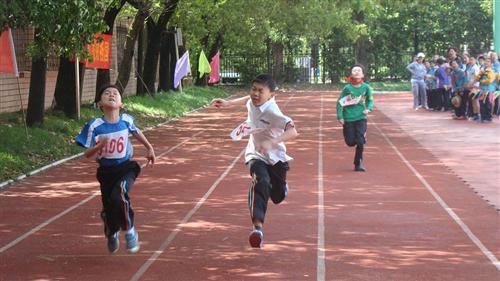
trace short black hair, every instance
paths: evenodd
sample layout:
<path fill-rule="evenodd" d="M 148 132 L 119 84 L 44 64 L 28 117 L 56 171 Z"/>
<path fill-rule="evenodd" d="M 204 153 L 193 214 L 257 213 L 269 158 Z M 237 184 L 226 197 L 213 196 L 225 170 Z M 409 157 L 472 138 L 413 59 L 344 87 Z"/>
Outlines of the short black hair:
<path fill-rule="evenodd" d="M 444 64 L 446 61 L 444 59 L 440 58 L 439 57 L 436 61 L 437 64 L 440 65 Z"/>
<path fill-rule="evenodd" d="M 270 90 L 272 92 L 274 92 L 276 89 L 277 88 L 276 83 L 272 77 L 271 75 L 267 74 L 259 74 L 261 75 L 257 75 L 252 81 L 252 83 L 257 83 L 266 85 Z"/>
<path fill-rule="evenodd" d="M 114 84 L 106 84 L 102 86 L 97 93 L 96 97 L 95 98 L 95 103 L 97 104 L 101 99 L 101 97 L 104 91 L 109 88 L 113 88 L 117 89 L 117 90 L 121 97 L 121 94 L 120 89 Z"/>
<path fill-rule="evenodd" d="M 365 69 L 364 65 L 360 64 L 361 63 L 357 63 L 355 64 L 350 68 L 350 72 L 352 72 L 353 68 L 358 67 L 360 67 L 362 70 L 363 74 L 365 74 Z"/>

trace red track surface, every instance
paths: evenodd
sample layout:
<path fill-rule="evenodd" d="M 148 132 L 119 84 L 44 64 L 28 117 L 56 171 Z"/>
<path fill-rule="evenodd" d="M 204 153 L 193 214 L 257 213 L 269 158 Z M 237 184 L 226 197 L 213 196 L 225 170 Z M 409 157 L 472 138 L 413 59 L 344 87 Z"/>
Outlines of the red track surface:
<path fill-rule="evenodd" d="M 160 158 L 154 168 L 145 168 L 137 181 L 131 196 L 141 243 L 141 251 L 134 255 L 127 254 L 122 243 L 120 251 L 114 255 L 108 254 L 99 216 L 100 206 L 94 163 L 84 160 L 74 161 L 23 181 L 0 193 L 0 280 L 500 280 L 500 215 L 432 154 L 409 136 L 381 112 L 377 110 L 370 118 L 365 159 L 368 173 L 352 172 L 353 150 L 344 145 L 341 128 L 335 118 L 336 95 L 331 92 L 297 92 L 281 95 L 278 102 L 285 113 L 295 119 L 300 135 L 298 139 L 288 144 L 289 153 L 294 157 L 289 175 L 290 195 L 282 205 L 270 206 L 265 227 L 265 245 L 263 249 L 251 249 L 246 238 L 251 229 L 246 195 L 249 182 L 248 170 L 239 156 L 246 142 L 232 142 L 228 136 L 231 129 L 245 118 L 244 108 L 206 109 L 147 133 Z M 142 147 L 136 147 L 136 156 L 143 156 Z"/>

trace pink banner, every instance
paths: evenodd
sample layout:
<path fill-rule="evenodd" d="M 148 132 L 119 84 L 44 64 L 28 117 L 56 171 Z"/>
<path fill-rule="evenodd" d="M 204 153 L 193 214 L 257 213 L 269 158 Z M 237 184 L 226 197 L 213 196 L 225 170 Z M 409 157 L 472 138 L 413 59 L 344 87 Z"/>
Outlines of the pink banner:
<path fill-rule="evenodd" d="M 217 51 L 217 52 L 212 59 L 211 64 L 210 62 L 211 70 L 210 75 L 208 83 L 213 84 L 218 83 L 220 80 L 219 58 L 219 51 Z"/>

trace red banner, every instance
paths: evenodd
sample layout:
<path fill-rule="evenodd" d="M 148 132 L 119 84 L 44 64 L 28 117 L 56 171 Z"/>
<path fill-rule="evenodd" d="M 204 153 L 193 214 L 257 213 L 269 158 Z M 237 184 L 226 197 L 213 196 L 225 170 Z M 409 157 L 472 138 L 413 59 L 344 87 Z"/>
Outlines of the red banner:
<path fill-rule="evenodd" d="M 18 71 L 15 53 L 13 41 L 12 36 L 11 29 L 7 27 L 8 28 L 4 29 L 0 36 L 0 72 L 11 73 L 18 77 Z"/>
<path fill-rule="evenodd" d="M 87 45 L 88 50 L 93 59 L 92 62 L 86 60 L 86 68 L 110 69 L 111 56 L 112 40 L 112 35 L 106 34 L 96 33 L 94 37 L 94 43 Z M 102 40 L 98 39 L 102 37 Z"/>

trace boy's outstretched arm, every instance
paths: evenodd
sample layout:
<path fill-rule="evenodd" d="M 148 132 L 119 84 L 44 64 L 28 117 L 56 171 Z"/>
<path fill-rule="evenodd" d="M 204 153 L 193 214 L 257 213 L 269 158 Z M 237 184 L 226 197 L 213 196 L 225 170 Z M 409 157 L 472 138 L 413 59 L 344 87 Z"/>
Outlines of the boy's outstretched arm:
<path fill-rule="evenodd" d="M 147 139 L 140 130 L 137 130 L 137 132 L 133 133 L 133 136 L 140 142 L 144 145 L 148 152 L 147 153 L 146 157 L 148 161 L 146 165 L 149 165 L 151 162 L 152 166 L 155 162 L 156 158 L 155 153 L 153 147 L 149 142 Z"/>
<path fill-rule="evenodd" d="M 211 105 L 218 108 L 231 106 L 232 105 L 242 105 L 246 104 L 246 103 L 250 97 L 250 96 L 247 95 L 236 99 L 231 100 L 221 99 L 219 98 L 212 100 Z"/>

